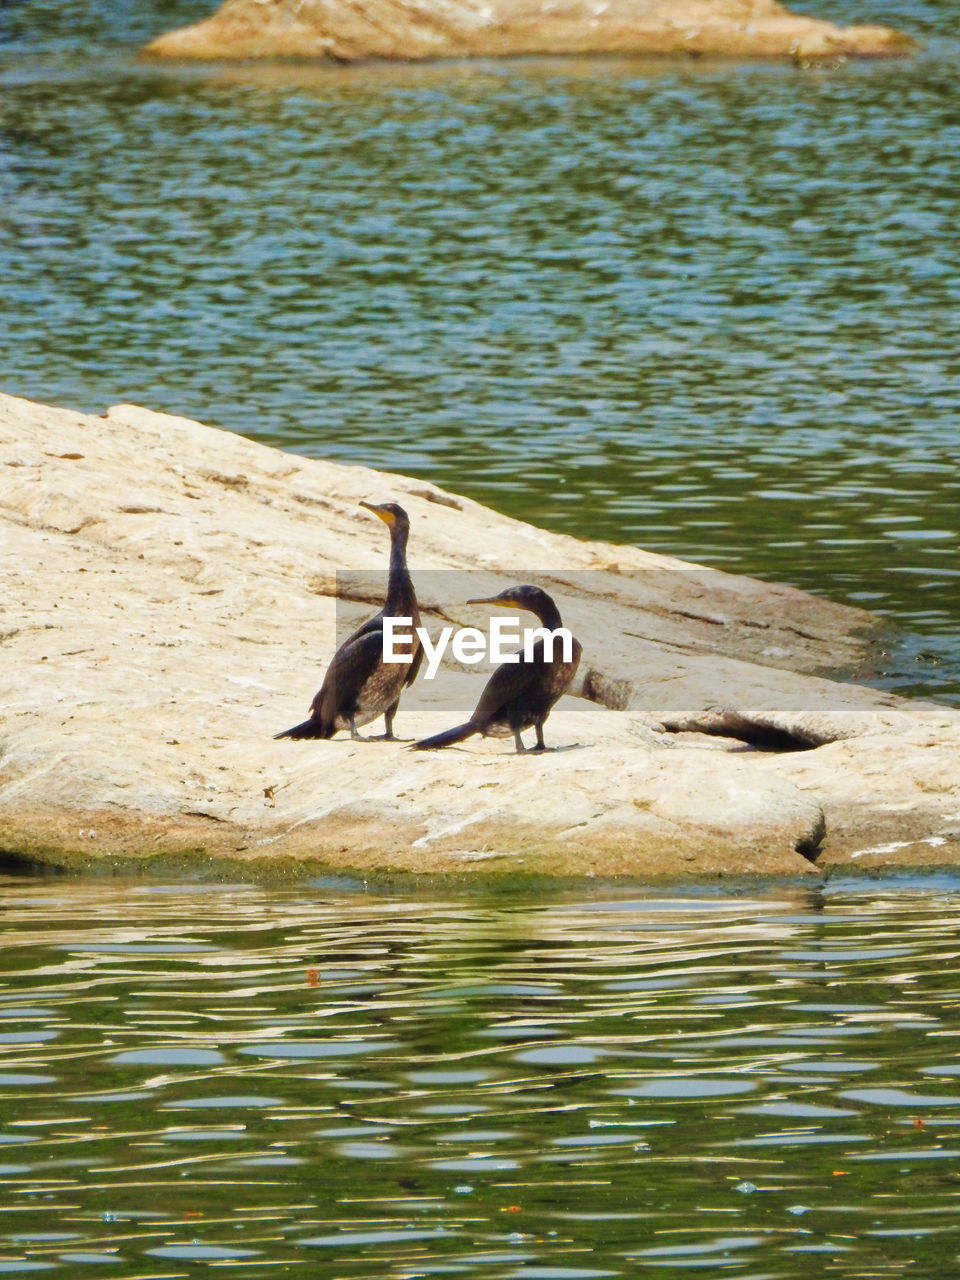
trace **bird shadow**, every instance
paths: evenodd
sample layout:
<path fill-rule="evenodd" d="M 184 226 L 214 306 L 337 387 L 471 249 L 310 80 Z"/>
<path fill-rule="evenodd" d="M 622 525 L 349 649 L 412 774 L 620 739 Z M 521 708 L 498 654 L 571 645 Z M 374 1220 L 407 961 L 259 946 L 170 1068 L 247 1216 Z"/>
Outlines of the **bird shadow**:
<path fill-rule="evenodd" d="M 585 749 L 592 744 L 586 744 L 577 742 L 553 747 L 538 748 L 534 747 L 528 748 L 523 752 L 503 752 L 497 754 L 505 756 L 542 757 L 542 756 Z M 407 750 L 420 751 L 425 755 L 441 751 L 461 751 L 467 754 L 478 754 L 471 746 L 457 744 L 442 748 L 418 748 L 414 740 L 401 740 L 408 743 Z"/>

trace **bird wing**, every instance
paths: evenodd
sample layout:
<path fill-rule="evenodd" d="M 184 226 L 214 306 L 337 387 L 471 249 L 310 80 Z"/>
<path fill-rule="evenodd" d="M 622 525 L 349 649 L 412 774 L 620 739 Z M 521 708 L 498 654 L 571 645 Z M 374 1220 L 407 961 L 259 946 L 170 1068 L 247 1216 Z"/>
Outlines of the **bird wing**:
<path fill-rule="evenodd" d="M 419 672 L 424 656 L 423 647 L 414 631 L 413 638 L 414 656 L 404 681 L 404 686 L 412 686 Z M 382 636 L 383 624 L 385 609 L 380 612 L 365 623 L 345 642 L 349 644 L 359 639 L 370 631 L 375 630 Z M 396 636 L 397 642 L 401 640 L 401 636 Z M 405 652 L 401 647 L 400 652 Z"/>
<path fill-rule="evenodd" d="M 404 682 L 404 686 L 411 686 L 414 682 L 419 672 L 424 656 L 424 648 L 415 635 L 415 642 L 417 646 L 414 657 Z"/>
<path fill-rule="evenodd" d="M 370 618 L 359 627 L 346 639 L 341 647 L 343 649 L 373 630 L 382 631 L 384 614 L 384 610 L 381 610 Z"/>
<path fill-rule="evenodd" d="M 526 690 L 543 670 L 542 655 L 540 660 L 526 661 L 521 657 L 519 663 L 504 663 L 491 676 L 482 694 L 471 719 L 475 723 L 486 722 L 493 719 L 504 706 Z"/>
<path fill-rule="evenodd" d="M 313 716 L 333 723 L 347 701 L 360 691 L 382 659 L 382 625 L 372 629 L 367 623 L 337 650 L 326 672 L 323 683 L 312 704 L 311 711 Z"/>
<path fill-rule="evenodd" d="M 359 639 L 371 631 L 376 630 L 382 635 L 383 621 L 386 612 L 382 610 L 366 622 L 351 635 L 345 643 L 346 646 Z M 417 677 L 423 660 L 424 650 L 414 632 L 413 642 L 416 647 L 413 659 L 404 681 L 405 686 L 411 686 Z"/>

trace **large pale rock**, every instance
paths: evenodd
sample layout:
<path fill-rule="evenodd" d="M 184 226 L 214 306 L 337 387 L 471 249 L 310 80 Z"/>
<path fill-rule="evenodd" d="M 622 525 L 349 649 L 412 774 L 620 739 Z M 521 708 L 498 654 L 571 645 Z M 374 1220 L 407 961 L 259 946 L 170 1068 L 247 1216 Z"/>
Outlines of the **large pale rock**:
<path fill-rule="evenodd" d="M 823 862 L 869 866 L 954 860 L 960 848 L 960 714 L 817 676 L 826 667 L 856 663 L 871 616 L 791 589 L 709 570 L 633 548 L 583 542 L 514 521 L 423 481 L 285 454 L 230 433 L 126 404 L 97 417 L 0 397 L 0 852 L 61 865 L 203 865 L 283 873 L 306 866 L 444 871 L 463 870 L 642 875 L 806 871 L 819 851 Z M 431 629 L 446 621 L 483 625 L 487 612 L 461 604 L 465 596 L 498 589 L 535 568 L 585 647 L 575 697 L 564 698 L 547 725 L 550 755 L 516 757 L 507 741 L 474 739 L 442 753 L 412 753 L 401 744 L 273 741 L 271 735 L 302 718 L 335 645 L 336 591 L 358 619 L 378 608 L 387 559 L 386 531 L 357 502 L 399 500 L 411 515 L 410 563 Z M 482 686 L 481 673 L 461 666 L 404 694 L 397 732 L 420 736 L 455 723 L 450 703 L 468 710 Z M 374 573 L 357 592 L 336 573 L 346 568 Z M 453 571 L 481 571 L 469 587 Z"/>
<path fill-rule="evenodd" d="M 829 22 L 791 13 L 773 0 L 435 0 L 429 5 L 394 0 L 228 0 L 211 18 L 156 38 L 144 51 L 147 56 L 178 59 L 327 58 L 343 61 L 366 59 L 414 59 L 543 54 L 622 54 L 711 55 L 823 61 L 845 56 L 897 56 L 914 47 L 906 35 L 881 26 L 838 27 Z"/>

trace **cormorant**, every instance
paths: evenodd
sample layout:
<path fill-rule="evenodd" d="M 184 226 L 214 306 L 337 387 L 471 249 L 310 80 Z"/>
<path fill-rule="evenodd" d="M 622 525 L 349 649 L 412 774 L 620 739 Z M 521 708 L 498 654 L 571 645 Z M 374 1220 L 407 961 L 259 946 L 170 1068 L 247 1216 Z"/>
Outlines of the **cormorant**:
<path fill-rule="evenodd" d="M 313 700 L 309 718 L 300 724 L 274 736 L 278 738 L 309 739 L 329 739 L 337 730 L 349 728 L 352 739 L 364 740 L 357 731 L 357 725 L 365 725 L 383 714 L 386 732 L 378 737 L 393 741 L 393 723 L 402 690 L 416 679 L 423 657 L 423 650 L 415 630 L 420 621 L 415 590 L 406 565 L 406 548 L 409 526 L 408 514 L 396 503 L 376 505 L 361 501 L 361 505 L 389 525 L 391 536 L 391 552 L 387 595 L 383 609 L 354 632 L 337 650 L 326 672 L 322 686 Z M 412 647 L 410 662 L 388 663 L 383 662 L 383 620 L 386 615 L 412 618 Z"/>
<path fill-rule="evenodd" d="M 415 743 L 415 749 L 435 749 L 458 743 L 475 734 L 487 736 L 506 736 L 513 732 L 517 753 L 526 752 L 520 732 L 531 727 L 536 727 L 537 744 L 533 751 L 546 751 L 543 735 L 543 725 L 553 706 L 570 684 L 580 661 L 582 646 L 574 637 L 570 662 L 564 662 L 559 637 L 554 643 L 554 653 L 548 661 L 541 636 L 534 644 L 529 661 L 520 653 L 518 662 L 502 664 L 491 676 L 470 719 L 464 724 Z M 552 632 L 562 626 L 561 616 L 552 598 L 544 591 L 528 584 L 507 589 L 494 597 L 470 600 L 466 603 L 486 603 L 529 610 L 537 616 L 543 626 Z"/>

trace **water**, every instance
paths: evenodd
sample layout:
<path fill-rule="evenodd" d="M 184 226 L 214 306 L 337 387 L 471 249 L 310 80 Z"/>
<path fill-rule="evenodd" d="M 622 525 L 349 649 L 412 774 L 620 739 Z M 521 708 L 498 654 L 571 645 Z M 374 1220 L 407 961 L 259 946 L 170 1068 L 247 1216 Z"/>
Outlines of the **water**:
<path fill-rule="evenodd" d="M 845 21 L 887 21 L 925 36 L 927 51 L 909 63 L 851 64 L 835 71 L 635 60 L 538 60 L 425 66 L 143 68 L 132 53 L 152 33 L 207 13 L 207 2 L 34 1 L 0 7 L 0 262 L 6 302 L 0 320 L 1 383 L 9 391 L 94 410 L 124 398 L 199 417 L 296 450 L 416 473 L 558 530 L 640 544 L 731 569 L 795 583 L 878 609 L 907 631 L 879 680 L 960 702 L 957 481 L 960 267 L 955 10 L 949 0 L 855 0 L 812 6 Z"/>
<path fill-rule="evenodd" d="M 912 64 L 851 65 L 836 72 L 615 60 L 362 68 L 140 68 L 131 53 L 150 34 L 207 12 L 206 1 L 10 0 L 0 8 L 0 366 L 4 390 L 95 410 L 122 398 L 190 414 L 297 450 L 418 473 L 555 529 L 631 541 L 878 607 L 909 630 L 883 680 L 959 701 L 956 456 L 958 278 L 954 13 L 945 0 L 831 4 L 842 20 L 885 20 L 926 34 L 930 49 Z M 957 1270 L 960 1073 L 956 1058 L 960 881 L 872 882 L 680 895 L 610 889 L 439 897 L 367 896 L 326 884 L 291 888 L 5 879 L 0 906 L 0 1273 L 167 1279 L 227 1266 L 243 1275 L 552 1277 L 719 1274 L 741 1277 L 948 1275 Z"/>
<path fill-rule="evenodd" d="M 634 888 L 432 897 L 370 896 L 325 884 L 292 888 L 6 879 L 0 917 L 0 1273 L 168 1279 L 228 1263 L 243 1275 L 560 1277 L 714 1274 L 786 1280 L 826 1268 L 837 1277 L 955 1274 L 960 1247 L 956 1197 L 960 1158 L 960 1066 L 957 1061 L 959 879 L 863 881 L 676 894 Z"/>

